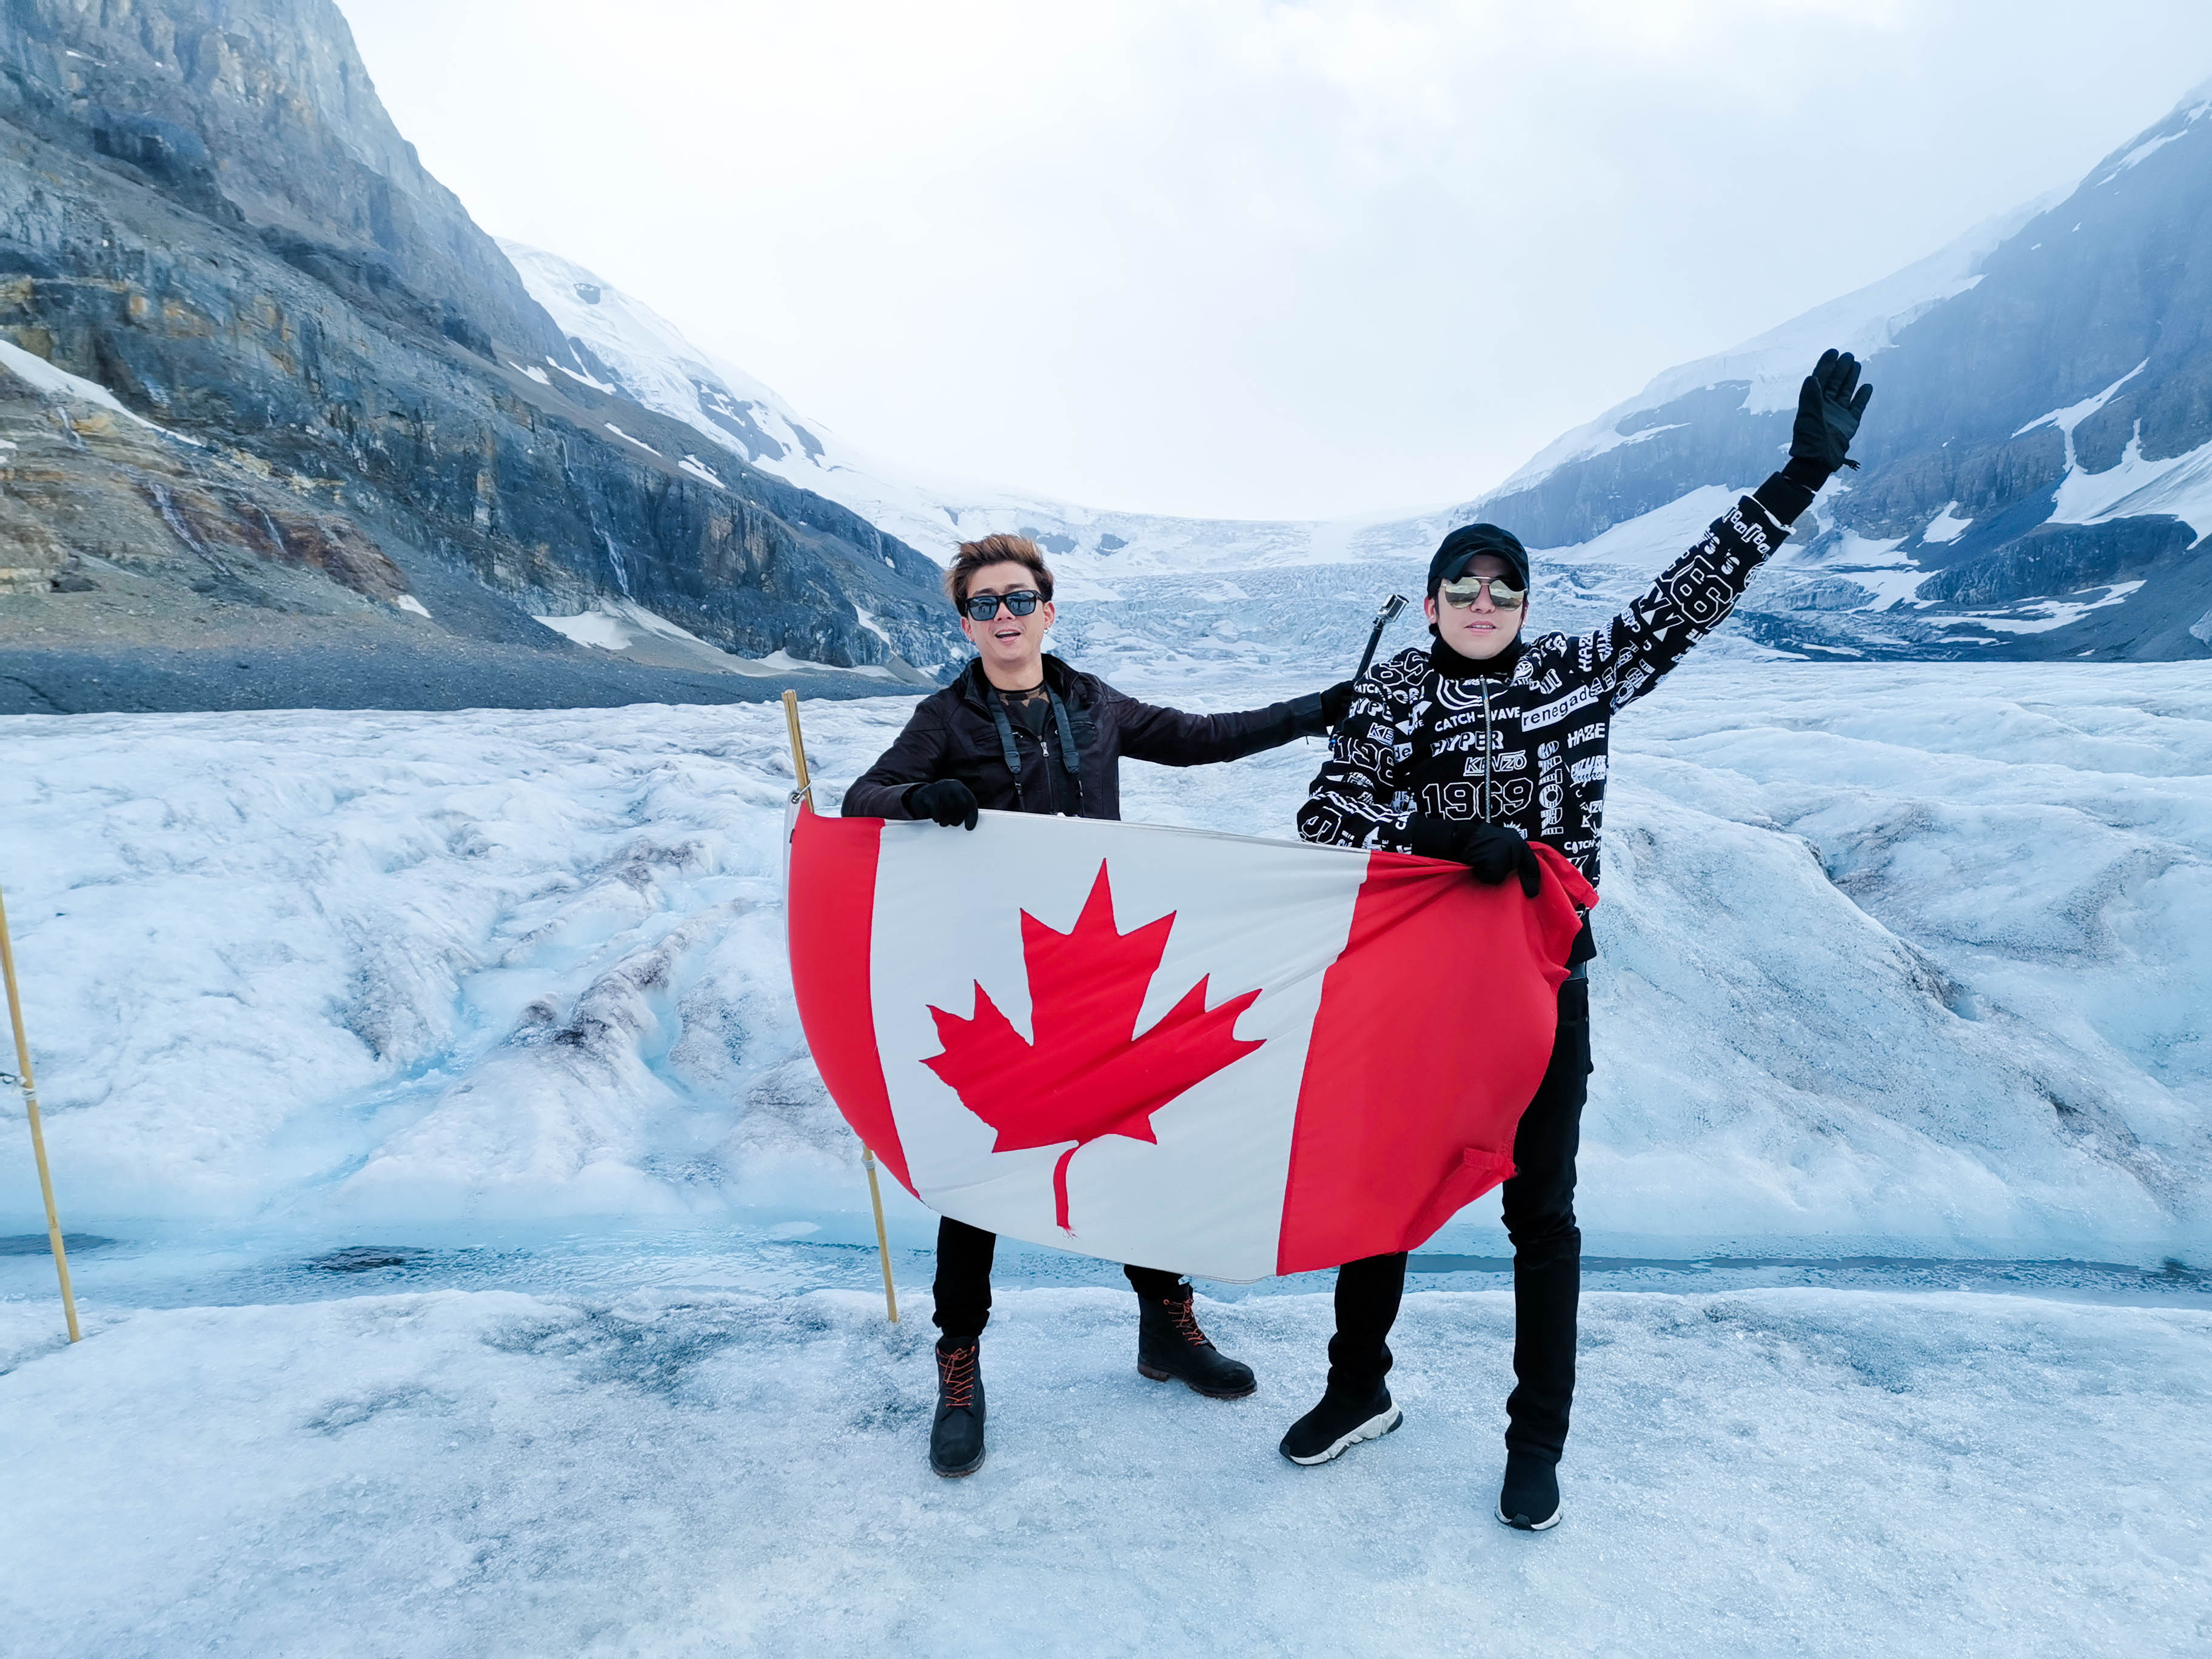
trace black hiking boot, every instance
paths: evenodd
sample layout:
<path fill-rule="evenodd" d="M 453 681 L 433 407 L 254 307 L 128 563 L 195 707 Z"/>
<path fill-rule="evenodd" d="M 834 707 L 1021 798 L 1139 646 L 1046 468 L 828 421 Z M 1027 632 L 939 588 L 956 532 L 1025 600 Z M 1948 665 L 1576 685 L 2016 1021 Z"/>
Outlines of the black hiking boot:
<path fill-rule="evenodd" d="M 1509 1449 L 1506 1469 L 1497 1510 L 1497 1519 L 1504 1524 L 1522 1531 L 1542 1531 L 1559 1524 L 1562 1514 L 1555 1464 L 1534 1452 Z"/>
<path fill-rule="evenodd" d="M 949 1351 L 940 1347 L 935 1352 L 940 1380 L 930 1441 L 930 1466 L 938 1475 L 950 1478 L 968 1475 L 981 1466 L 985 1456 L 985 1394 L 980 1374 L 980 1347 L 973 1344 Z"/>
<path fill-rule="evenodd" d="M 1292 1462 L 1310 1466 L 1333 1460 L 1356 1443 L 1395 1431 L 1404 1419 L 1385 1386 L 1378 1383 L 1371 1394 L 1363 1398 L 1350 1398 L 1327 1391 L 1319 1404 L 1292 1425 L 1279 1443 L 1280 1453 Z"/>
<path fill-rule="evenodd" d="M 1142 1376 L 1157 1381 L 1181 1380 L 1194 1391 L 1214 1399 L 1233 1399 L 1250 1395 L 1257 1386 L 1251 1367 L 1221 1354 L 1196 1323 L 1190 1291 L 1187 1287 L 1180 1299 L 1166 1300 L 1141 1296 L 1138 1368 Z"/>

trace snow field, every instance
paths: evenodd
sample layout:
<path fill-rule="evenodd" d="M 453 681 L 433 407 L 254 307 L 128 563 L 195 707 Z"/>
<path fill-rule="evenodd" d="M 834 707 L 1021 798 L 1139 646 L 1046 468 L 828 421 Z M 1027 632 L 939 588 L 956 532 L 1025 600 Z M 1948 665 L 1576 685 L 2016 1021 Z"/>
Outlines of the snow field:
<path fill-rule="evenodd" d="M 1809 1290 L 1589 1295 L 1563 1527 L 1533 1539 L 1491 1521 L 1510 1346 L 1510 1298 L 1498 1291 L 1416 1291 L 1394 1336 L 1406 1428 L 1316 1471 L 1282 1463 L 1273 1443 L 1322 1387 L 1330 1304 L 1299 1281 L 1206 1305 L 1208 1328 L 1261 1375 L 1255 1399 L 1218 1403 L 1135 1376 L 1127 1291 L 1035 1283 L 1091 1264 L 1007 1261 L 986 1355 L 992 1459 L 967 1482 L 927 1474 L 931 1327 L 918 1272 L 889 1328 L 860 1249 L 869 1227 L 856 1151 L 801 1044 L 783 963 L 780 833 L 791 776 L 778 708 L 83 718 L 10 720 L 0 848 L 65 1219 L 131 1242 L 75 1257 L 90 1340 L 66 1349 L 42 1260 L 14 1256 L 0 1291 L 0 1463 L 27 1501 L 0 1508 L 0 1652 L 48 1656 L 1127 1652 L 2130 1654 L 2191 1651 L 2212 1642 L 2212 1311 L 2163 1291 L 2149 1308 L 1979 1294 Z M 1616 737 L 1580 1207 L 1592 1255 L 1880 1251 L 2203 1264 L 2212 1241 L 2212 690 L 2193 669 L 1764 665 L 1705 653 L 1623 719 Z M 1124 770 L 1130 817 L 1284 835 L 1319 750 L 1298 744 L 1225 769 Z M 1302 689 L 1254 616 L 1127 687 L 1189 706 L 1240 707 Z M 810 748 L 826 807 L 904 723 L 908 699 L 807 706 Z M 375 1282 L 479 1286 L 348 1296 L 311 1254 L 364 1241 L 451 1246 Z M 42 1226 L 17 1104 L 0 1102 L 0 1237 Z M 1493 1200 L 1450 1224 L 1432 1250 L 1502 1253 Z M 1127 638 L 1216 603 L 1197 591 L 1127 607 Z M 925 1246 L 933 1219 L 893 1187 L 894 1240 Z"/>
<path fill-rule="evenodd" d="M 1322 1385 L 1328 1299 L 1288 1294 L 1206 1309 L 1208 1328 L 1261 1373 L 1256 1397 L 1221 1403 L 1139 1378 L 1126 1291 L 1004 1290 L 985 1350 L 992 1451 L 975 1477 L 940 1481 L 924 1460 L 933 1378 L 923 1297 L 896 1329 L 866 1294 L 651 1293 L 610 1303 L 495 1292 L 374 1296 L 285 1306 L 91 1310 L 92 1339 L 64 1352 L 21 1305 L 0 1314 L 0 1462 L 36 1500 L 0 1508 L 0 1624 L 8 1652 L 110 1659 L 209 1652 L 438 1656 L 1135 1652 L 2051 1655 L 2181 1653 L 2212 1640 L 2212 1315 L 1969 1296 L 1796 1291 L 1589 1297 L 1562 1527 L 1534 1538 L 1492 1520 L 1511 1339 L 1504 1292 L 1411 1295 L 1395 1337 L 1401 1430 L 1311 1471 L 1280 1461 L 1273 1443 Z"/>
<path fill-rule="evenodd" d="M 780 834 L 790 773 L 778 709 L 755 708 L 445 714 L 307 714 L 18 720 L 3 798 L 9 890 L 65 1212 L 72 1225 L 106 1231 L 164 1219 L 344 1233 L 359 1226 L 659 1217 L 823 1224 L 842 1235 L 863 1210 L 854 1148 L 801 1048 L 783 964 Z M 1696 661 L 1624 718 L 1618 736 L 1594 996 L 1598 1063 L 1584 1136 L 1583 1210 L 1595 1252 L 1677 1254 L 1731 1243 L 2203 1261 L 2212 1158 L 2212 692 L 2191 669 L 1765 665 Z M 1302 744 L 1224 769 L 1127 768 L 1129 817 L 1280 835 L 1320 751 Z M 890 739 L 909 703 L 811 703 L 807 727 L 825 803 Z M 27 1167 L 0 1159 L 0 1221 L 20 1232 L 40 1224 Z M 1478 1206 L 1437 1246 L 1495 1245 L 1488 1209 Z M 927 1215 L 893 1205 L 902 1239 L 926 1242 Z M 1219 679 L 1179 700 L 1229 707 Z M 1296 688 L 1238 686 L 1243 703 Z"/>

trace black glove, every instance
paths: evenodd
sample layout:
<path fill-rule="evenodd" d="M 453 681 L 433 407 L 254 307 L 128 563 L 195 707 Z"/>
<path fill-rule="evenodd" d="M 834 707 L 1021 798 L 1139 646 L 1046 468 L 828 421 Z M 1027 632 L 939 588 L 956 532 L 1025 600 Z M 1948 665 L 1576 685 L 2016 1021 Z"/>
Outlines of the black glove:
<path fill-rule="evenodd" d="M 1468 866 L 1478 880 L 1496 885 L 1517 874 L 1524 895 L 1533 900 L 1540 891 L 1543 869 L 1532 846 L 1520 833 L 1508 827 L 1415 816 L 1408 824 L 1408 837 L 1413 851 L 1419 855 L 1461 862 Z"/>
<path fill-rule="evenodd" d="M 979 822 L 979 807 L 975 798 L 967 785 L 957 779 L 944 779 L 908 787 L 901 798 L 906 811 L 915 818 L 927 818 L 942 827 L 960 826 L 972 831 Z"/>
<path fill-rule="evenodd" d="M 1872 386 L 1859 385 L 1860 366 L 1852 356 L 1830 348 L 1802 384 L 1790 445 L 1790 461 L 1784 474 L 1816 489 L 1836 471 L 1846 465 L 1856 468 L 1857 463 L 1848 459 L 1847 452 L 1872 395 Z"/>
<path fill-rule="evenodd" d="M 1342 720 L 1354 699 L 1354 682 L 1347 680 L 1329 687 L 1321 694 L 1322 719 L 1331 731 Z"/>

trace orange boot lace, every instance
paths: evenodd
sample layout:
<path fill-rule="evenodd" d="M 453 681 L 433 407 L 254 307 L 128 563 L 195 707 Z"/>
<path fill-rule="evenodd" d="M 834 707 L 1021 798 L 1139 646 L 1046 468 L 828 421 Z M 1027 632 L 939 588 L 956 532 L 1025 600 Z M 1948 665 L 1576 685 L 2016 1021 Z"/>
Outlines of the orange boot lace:
<path fill-rule="evenodd" d="M 1188 1297 L 1180 1301 L 1169 1301 L 1164 1304 L 1174 1317 L 1177 1333 L 1188 1346 L 1194 1347 L 1209 1347 L 1212 1346 L 1197 1322 L 1194 1314 L 1194 1297 Z"/>
<path fill-rule="evenodd" d="M 972 1407 L 980 1350 L 974 1345 L 948 1353 L 939 1351 L 937 1355 L 944 1404 L 953 1410 Z"/>

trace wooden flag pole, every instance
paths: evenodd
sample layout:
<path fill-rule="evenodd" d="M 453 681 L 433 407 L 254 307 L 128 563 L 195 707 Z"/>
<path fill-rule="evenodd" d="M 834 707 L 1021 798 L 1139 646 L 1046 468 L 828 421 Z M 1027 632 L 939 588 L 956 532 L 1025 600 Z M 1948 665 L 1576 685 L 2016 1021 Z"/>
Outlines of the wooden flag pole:
<path fill-rule="evenodd" d="M 899 1317 L 877 1165 L 872 1152 L 863 1141 L 863 1159 L 870 1191 L 889 1320 L 896 1324 Z M 797 785 L 794 801 L 808 797 L 811 787 L 811 778 L 802 741 L 796 690 L 787 689 L 782 694 Z"/>
<path fill-rule="evenodd" d="M 17 979 L 6 920 L 3 899 L 0 899 L 0 971 L 3 973 L 19 1069 L 18 1079 L 24 1096 L 38 1176 L 43 1197 L 52 1250 L 57 1267 L 70 1341 L 75 1343 L 82 1338 L 67 1262 L 64 1237 L 53 1193 L 31 1058 L 27 1039 Z"/>

